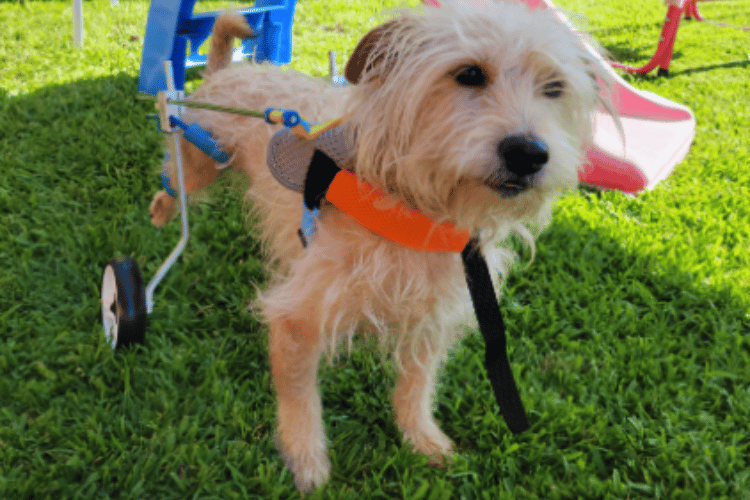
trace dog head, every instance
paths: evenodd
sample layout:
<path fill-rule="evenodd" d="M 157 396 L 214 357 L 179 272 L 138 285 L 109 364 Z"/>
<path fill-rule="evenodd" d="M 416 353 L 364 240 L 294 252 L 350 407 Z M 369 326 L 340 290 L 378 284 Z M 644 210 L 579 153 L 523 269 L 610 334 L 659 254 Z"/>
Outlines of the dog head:
<path fill-rule="evenodd" d="M 451 220 L 468 230 L 494 229 L 504 221 L 515 221 L 537 214 L 553 195 L 575 186 L 585 152 L 592 140 L 592 114 L 601 98 L 598 74 L 604 75 L 601 60 L 551 10 L 530 11 L 525 5 L 510 1 L 475 0 L 442 3 L 442 7 L 403 12 L 399 17 L 372 30 L 361 40 L 346 67 L 346 78 L 354 84 L 348 111 L 352 113 L 349 125 L 357 150 L 357 172 L 362 178 L 439 220 Z"/>

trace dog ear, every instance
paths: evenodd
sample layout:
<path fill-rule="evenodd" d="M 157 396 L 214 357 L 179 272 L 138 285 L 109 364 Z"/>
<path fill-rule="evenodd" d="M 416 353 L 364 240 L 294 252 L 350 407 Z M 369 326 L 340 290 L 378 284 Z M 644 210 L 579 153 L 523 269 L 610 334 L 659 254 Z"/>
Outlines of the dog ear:
<path fill-rule="evenodd" d="M 393 20 L 388 22 L 373 29 L 363 37 L 354 50 L 345 68 L 345 77 L 349 83 L 354 84 L 359 82 L 363 73 L 369 71 L 382 62 L 384 55 L 375 56 L 373 61 L 372 53 L 375 49 L 384 45 L 383 37 L 390 37 L 394 27 L 398 21 Z"/>

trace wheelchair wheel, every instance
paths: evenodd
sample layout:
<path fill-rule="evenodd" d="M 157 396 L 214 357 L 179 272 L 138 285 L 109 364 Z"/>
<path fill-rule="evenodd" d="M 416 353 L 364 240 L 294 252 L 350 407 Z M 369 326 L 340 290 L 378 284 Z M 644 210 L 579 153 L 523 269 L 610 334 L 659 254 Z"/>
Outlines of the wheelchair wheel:
<path fill-rule="evenodd" d="M 114 349 L 136 343 L 143 343 L 144 339 L 146 323 L 146 314 L 145 291 L 141 273 L 135 261 L 129 257 L 113 259 L 104 269 L 102 277 L 101 299 L 102 313 L 102 322 L 107 343 Z"/>

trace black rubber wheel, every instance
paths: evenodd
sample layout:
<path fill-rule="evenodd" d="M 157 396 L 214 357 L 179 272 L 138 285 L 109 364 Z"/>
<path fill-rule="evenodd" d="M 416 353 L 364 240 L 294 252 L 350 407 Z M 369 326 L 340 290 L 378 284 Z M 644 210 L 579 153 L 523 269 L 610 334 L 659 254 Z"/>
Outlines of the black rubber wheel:
<path fill-rule="evenodd" d="M 142 275 L 135 261 L 129 257 L 113 259 L 104 269 L 102 277 L 101 302 L 102 308 L 102 322 L 107 343 L 114 349 L 136 343 L 143 343 L 145 334 L 146 322 L 146 311 L 145 292 Z"/>

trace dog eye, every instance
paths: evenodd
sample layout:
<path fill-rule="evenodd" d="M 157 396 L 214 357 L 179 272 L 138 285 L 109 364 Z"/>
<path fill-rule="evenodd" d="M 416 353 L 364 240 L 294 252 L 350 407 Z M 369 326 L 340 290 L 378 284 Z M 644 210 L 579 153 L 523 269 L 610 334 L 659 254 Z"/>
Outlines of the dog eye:
<path fill-rule="evenodd" d="M 487 84 L 488 78 L 482 68 L 476 65 L 475 65 L 465 67 L 458 71 L 454 77 L 456 82 L 460 85 L 468 87 L 482 87 Z"/>
<path fill-rule="evenodd" d="M 546 83 L 544 87 L 543 94 L 547 97 L 551 99 L 557 98 L 561 96 L 565 88 L 565 82 L 561 80 L 557 80 L 550 82 Z"/>

